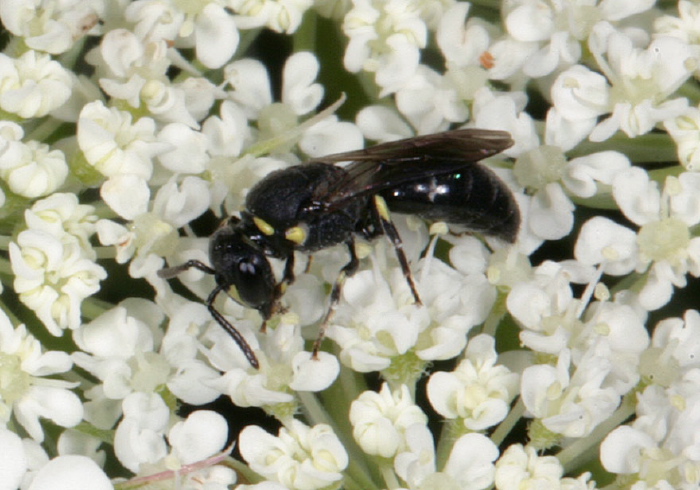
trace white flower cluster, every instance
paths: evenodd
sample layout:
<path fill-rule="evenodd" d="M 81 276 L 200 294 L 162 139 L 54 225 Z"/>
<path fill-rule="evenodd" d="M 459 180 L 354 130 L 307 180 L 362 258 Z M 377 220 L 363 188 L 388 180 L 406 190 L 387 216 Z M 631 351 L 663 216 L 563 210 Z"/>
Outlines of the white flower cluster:
<path fill-rule="evenodd" d="M 92 206 L 79 204 L 76 194 L 66 193 L 54 193 L 49 197 L 38 201 L 23 214 L 28 228 L 19 233 L 15 242 L 9 243 L 9 252 L 15 278 L 13 285 L 22 302 L 32 309 L 52 334 L 58 336 L 66 329 L 78 329 L 81 324 L 81 304 L 84 299 L 96 293 L 100 287 L 100 282 L 107 277 L 106 271 L 95 262 L 96 253 L 89 241 L 94 231 L 96 217 Z"/>
<path fill-rule="evenodd" d="M 700 263 L 700 5 L 692 0 L 516 0 L 472 3 L 454 0 L 0 0 L 0 22 L 8 38 L 0 51 L 0 319 L 0 489 L 91 489 L 167 485 L 187 489 L 450 489 L 593 488 L 604 480 L 631 489 L 697 488 L 700 484 L 699 417 L 700 312 L 682 296 L 697 297 Z M 522 220 L 515 243 L 463 233 L 457 223 L 428 223 L 414 216 L 392 216 L 408 265 L 397 259 L 397 240 L 356 240 L 357 272 L 336 282 L 348 259 L 347 246 L 329 247 L 285 263 L 275 243 L 263 250 L 281 300 L 262 329 L 259 312 L 236 302 L 242 293 L 209 268 L 208 239 L 220 219 L 245 213 L 247 192 L 269 173 L 334 153 L 458 127 L 508 131 L 514 145 L 483 162 L 447 163 L 458 178 L 484 164 L 512 191 Z M 279 424 L 276 436 L 242 414 L 242 433 L 229 435 L 229 420 L 208 408 L 217 400 L 232 403 L 247 414 L 260 409 Z M 392 167 L 387 189 L 363 181 L 362 196 L 391 191 L 402 177 Z M 357 235 L 392 235 L 369 220 L 357 223 Z M 158 276 L 160 269 L 197 262 L 172 281 Z M 245 246 L 266 242 L 270 225 L 264 222 Z M 499 207 L 499 198 L 458 209 L 480 215 L 479 205 Z M 584 459 L 597 451 L 605 473 Z M 327 337 L 319 352 L 312 352 L 319 331 Z M 328 294 L 336 283 L 337 302 L 330 312 Z M 220 325 L 227 322 L 241 337 L 234 340 Z M 315 226 L 293 222 L 287 231 Z M 243 460 L 232 461 L 231 443 Z"/>

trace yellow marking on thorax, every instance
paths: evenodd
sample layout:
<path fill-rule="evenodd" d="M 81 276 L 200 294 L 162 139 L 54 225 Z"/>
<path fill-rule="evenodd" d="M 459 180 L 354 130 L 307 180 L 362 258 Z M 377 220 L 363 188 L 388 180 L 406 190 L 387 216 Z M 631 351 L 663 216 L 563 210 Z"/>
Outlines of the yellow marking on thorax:
<path fill-rule="evenodd" d="M 298 245 L 302 244 L 307 240 L 308 234 L 306 228 L 302 226 L 293 226 L 295 227 L 288 228 L 285 232 L 285 238 L 290 241 Z"/>
<path fill-rule="evenodd" d="M 257 217 L 253 217 L 253 221 L 257 228 L 264 234 L 268 236 L 274 235 L 275 231 L 274 227 L 262 219 L 256 216 Z"/>

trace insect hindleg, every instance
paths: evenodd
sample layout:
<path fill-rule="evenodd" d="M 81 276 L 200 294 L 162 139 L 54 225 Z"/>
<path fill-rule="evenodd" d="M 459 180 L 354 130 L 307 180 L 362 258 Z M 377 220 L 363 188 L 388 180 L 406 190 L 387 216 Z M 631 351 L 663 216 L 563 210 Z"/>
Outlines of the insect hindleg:
<path fill-rule="evenodd" d="M 405 254 L 403 250 L 402 242 L 399 234 L 396 228 L 390 218 L 389 211 L 385 201 L 381 196 L 375 196 L 373 202 L 373 211 L 375 219 L 378 220 L 384 233 L 392 243 L 402 270 L 417 305 L 421 305 L 422 302 L 416 288 L 410 268 Z"/>
<path fill-rule="evenodd" d="M 359 266 L 359 262 L 355 248 L 354 240 L 351 237 L 346 243 L 350 256 L 350 260 L 341 270 L 331 290 L 330 299 L 328 310 L 320 326 L 318 336 L 313 346 L 313 358 L 317 358 L 317 354 L 325 335 L 326 328 L 333 315 L 336 306 L 339 301 L 343 285 L 347 277 L 353 276 Z"/>
<path fill-rule="evenodd" d="M 251 347 L 239 331 L 232 325 L 226 319 L 214 306 L 214 302 L 217 295 L 224 290 L 223 286 L 219 285 L 212 291 L 206 301 L 207 307 L 212 316 L 219 324 L 233 339 L 236 342 L 248 361 L 255 369 L 259 369 L 259 363 Z"/>

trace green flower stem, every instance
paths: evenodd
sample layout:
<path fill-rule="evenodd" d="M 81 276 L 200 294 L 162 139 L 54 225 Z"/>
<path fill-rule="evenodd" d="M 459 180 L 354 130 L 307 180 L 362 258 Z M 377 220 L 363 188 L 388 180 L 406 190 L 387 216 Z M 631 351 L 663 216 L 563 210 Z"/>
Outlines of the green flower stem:
<path fill-rule="evenodd" d="M 293 36 L 293 51 L 298 52 L 305 51 L 316 52 L 317 24 L 318 15 L 314 11 L 310 10 L 304 16 L 301 24 Z"/>
<path fill-rule="evenodd" d="M 257 28 L 253 29 L 240 31 L 240 39 L 236 53 L 235 59 L 242 58 L 241 53 L 246 53 L 250 47 L 260 34 L 262 32 L 262 28 Z"/>
<path fill-rule="evenodd" d="M 95 319 L 107 311 L 113 308 L 115 306 L 113 304 L 97 298 L 93 296 L 85 299 L 81 305 L 81 311 L 82 315 L 87 321 L 91 321 Z"/>
<path fill-rule="evenodd" d="M 676 144 L 668 134 L 650 133 L 631 139 L 619 132 L 604 142 L 592 142 L 587 140 L 582 142 L 574 149 L 566 154 L 569 159 L 588 155 L 604 151 L 616 151 L 625 154 L 633 162 L 640 165 L 652 163 L 677 162 Z"/>
<path fill-rule="evenodd" d="M 690 80 L 683 84 L 679 89 L 677 93 L 680 96 L 682 96 L 690 100 L 689 101 L 690 105 L 696 105 L 700 100 L 700 86 L 695 78 L 691 77 Z"/>
<path fill-rule="evenodd" d="M 16 326 L 21 324 L 25 322 L 15 315 L 12 309 L 3 301 L 4 302 L 0 302 L 0 308 L 8 317 L 13 325 Z"/>
<path fill-rule="evenodd" d="M 45 119 L 28 133 L 23 139 L 25 141 L 29 141 L 31 140 L 45 143 L 49 141 L 49 137 L 56 132 L 63 123 L 63 121 L 50 117 Z"/>
<path fill-rule="evenodd" d="M 0 274 L 8 274 L 14 276 L 14 274 L 12 270 L 11 263 L 9 259 L 0 257 Z M 4 251 L 8 250 L 7 244 L 3 243 L 0 245 L 0 249 Z"/>
<path fill-rule="evenodd" d="M 226 461 L 226 465 L 230 467 L 235 470 L 239 477 L 239 483 L 246 483 L 255 484 L 264 480 L 256 473 L 245 463 L 229 457 Z"/>
<path fill-rule="evenodd" d="M 96 252 L 97 259 L 116 259 L 116 248 L 113 246 L 97 246 L 92 249 Z"/>
<path fill-rule="evenodd" d="M 100 429 L 91 424 L 87 422 L 82 422 L 77 425 L 72 429 L 79 431 L 79 432 L 96 438 L 104 443 L 110 445 L 114 445 L 114 430 L 108 430 Z"/>
<path fill-rule="evenodd" d="M 380 464 L 380 469 L 383 478 L 386 485 L 385 488 L 390 489 L 396 489 L 402 487 L 394 471 L 391 461 L 387 460 Z"/>
<path fill-rule="evenodd" d="M 322 423 L 331 426 L 336 435 L 343 441 L 343 445 L 349 453 L 349 466 L 344 472 L 346 476 L 344 483 L 346 488 L 353 486 L 360 488 L 370 488 L 374 485 L 368 477 L 368 468 L 365 467 L 364 453 L 352 442 L 343 437 L 351 432 L 344 431 L 338 426 L 338 422 L 347 420 L 347 410 L 343 411 L 327 411 L 320 401 L 316 394 L 309 392 L 297 392 L 297 395 L 302 405 L 302 410 L 311 426 Z M 333 399 L 343 398 L 342 395 L 339 397 L 333 397 Z M 351 447 L 354 451 L 350 452 Z"/>
<path fill-rule="evenodd" d="M 361 483 L 360 488 L 366 489 L 379 488 L 374 482 L 383 479 L 377 468 L 368 458 L 366 454 L 359 448 L 352 437 L 353 429 L 348 417 L 350 405 L 359 394 L 367 389 L 364 377 L 359 373 L 342 366 L 338 378 L 321 396 L 326 415 L 332 419 L 332 425 L 337 435 L 342 442 L 349 455 L 349 467 L 344 471 L 356 483 Z"/>
<path fill-rule="evenodd" d="M 516 424 L 524 414 L 525 410 L 524 404 L 520 396 L 515 404 L 511 409 L 506 417 L 491 435 L 491 440 L 497 447 L 503 442 L 505 438 L 512 430 Z"/>

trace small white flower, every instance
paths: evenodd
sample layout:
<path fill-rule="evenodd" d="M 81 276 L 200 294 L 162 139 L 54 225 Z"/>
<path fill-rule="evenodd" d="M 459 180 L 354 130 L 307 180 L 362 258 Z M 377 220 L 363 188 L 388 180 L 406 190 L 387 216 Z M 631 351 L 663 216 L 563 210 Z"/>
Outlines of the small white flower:
<path fill-rule="evenodd" d="M 327 336 L 335 341 L 341 348 L 340 358 L 343 363 L 361 372 L 366 372 L 386 369 L 392 364 L 392 358 L 404 355 L 415 347 L 420 333 L 430 325 L 430 319 L 426 309 L 415 306 L 402 272 L 396 267 L 383 274 L 378 271 L 367 270 L 358 272 L 345 282 L 342 293 L 343 299 L 336 309 L 333 319 L 327 330 Z"/>
<path fill-rule="evenodd" d="M 513 444 L 504 452 L 496 463 L 495 484 L 499 490 L 517 490 L 524 487 L 530 486 L 546 488 L 560 488 L 560 481 L 564 473 L 563 468 L 555 456 L 538 456 L 537 451 L 534 447 Z"/>
<path fill-rule="evenodd" d="M 240 37 L 236 21 L 227 3 L 218 0 L 189 5 L 186 8 L 175 2 L 165 2 L 154 0 L 142 0 L 132 3 L 126 8 L 125 15 L 126 19 L 135 24 L 134 31 L 140 37 L 147 41 L 176 41 L 186 47 L 194 47 L 197 59 L 208 68 L 220 68 L 232 57 L 238 46 Z"/>
<path fill-rule="evenodd" d="M 517 157 L 522 153 L 538 146 L 539 140 L 532 117 L 524 111 L 527 99 L 524 93 L 516 92 L 497 93 L 492 91 L 486 86 L 475 93 L 473 107 L 472 106 L 474 127 L 486 129 L 504 130 L 509 132 L 516 143 L 502 153 L 511 157 Z"/>
<path fill-rule="evenodd" d="M 689 369 L 681 376 L 669 377 L 665 372 L 659 380 L 664 384 L 670 382 L 667 387 L 657 384 L 651 384 L 641 393 L 637 394 L 636 419 L 628 426 L 619 426 L 612 431 L 601 444 L 600 457 L 604 468 L 611 472 L 632 477 L 640 482 L 639 488 L 654 488 L 662 475 L 664 479 L 658 488 L 696 488 L 700 482 L 697 472 L 690 470 L 697 467 L 697 457 L 698 437 L 696 428 L 700 422 L 700 418 L 696 407 L 700 400 L 700 380 L 697 369 Z M 660 476 L 657 469 L 660 465 L 665 469 Z"/>
<path fill-rule="evenodd" d="M 155 197 L 153 203 L 153 213 L 164 221 L 170 224 L 175 228 L 180 228 L 201 215 L 208 209 L 211 201 L 208 183 L 198 177 L 188 176 L 177 184 L 172 180 L 161 187 Z"/>
<path fill-rule="evenodd" d="M 406 446 L 406 431 L 414 424 L 427 424 L 427 417 L 413 401 L 406 385 L 401 385 L 399 389 L 392 392 L 386 382 L 379 392 L 369 391 L 364 392 L 351 404 L 349 418 L 353 428 L 353 436 L 364 452 L 368 454 L 389 458 L 404 450 Z"/>
<path fill-rule="evenodd" d="M 522 42 L 538 42 L 540 48 L 528 58 L 523 67 L 524 72 L 529 76 L 538 77 L 548 75 L 558 68 L 570 66 L 578 61 L 581 55 L 581 43 L 587 39 L 595 23 L 602 20 L 616 22 L 648 10 L 654 5 L 654 0 L 630 1 L 602 0 L 597 2 L 575 1 L 562 3 L 554 2 L 539 2 L 535 0 L 516 0 L 505 5 L 504 23 L 510 35 L 515 39 Z"/>
<path fill-rule="evenodd" d="M 460 437 L 453 446 L 443 472 L 450 476 L 456 488 L 464 488 L 485 489 L 494 484 L 494 462 L 499 456 L 498 448 L 490 439 L 482 434 L 471 433 Z"/>
<path fill-rule="evenodd" d="M 637 264 L 638 247 L 635 232 L 624 226 L 618 224 L 607 218 L 601 216 L 597 216 L 588 220 L 582 227 L 575 246 L 574 254 L 577 260 L 588 265 L 600 264 L 604 272 L 613 275 L 622 275 L 627 274 L 634 270 Z"/>
<path fill-rule="evenodd" d="M 92 459 L 81 455 L 62 455 L 56 457 L 40 468 L 32 478 L 30 488 L 34 490 L 53 490 L 57 488 L 69 488 L 75 490 L 113 490 L 114 486 L 103 469 L 98 466 Z"/>
<path fill-rule="evenodd" d="M 171 446 L 173 455 L 177 457 L 178 463 L 185 465 L 204 460 L 222 450 L 226 444 L 228 432 L 228 427 L 225 418 L 216 412 L 205 410 L 198 410 L 193 412 L 183 421 L 178 422 L 169 430 L 168 441 Z"/>
<path fill-rule="evenodd" d="M 407 450 L 398 454 L 394 461 L 394 467 L 398 475 L 407 482 L 409 488 L 466 488 L 479 490 L 488 488 L 493 485 L 495 468 L 493 462 L 497 459 L 499 454 L 498 449 L 488 437 L 477 433 L 469 433 L 458 438 L 454 443 L 443 469 L 439 472 L 435 472 L 435 447 L 431 433 L 425 425 L 415 423 L 406 430 Z"/>
<path fill-rule="evenodd" d="M 226 100 L 221 103 L 219 116 L 212 115 L 203 122 L 201 133 L 206 136 L 208 140 L 207 149 L 208 153 L 213 156 L 234 157 L 239 157 L 244 147 L 248 145 L 252 139 L 251 131 L 244 110 L 237 104 L 230 100 Z"/>
<path fill-rule="evenodd" d="M 587 360 L 580 361 L 572 377 L 569 373 L 571 366 L 570 352 L 566 349 L 559 357 L 558 366 L 542 365 L 529 366 L 522 372 L 521 397 L 529 413 L 540 420 L 549 431 L 568 437 L 583 437 L 591 433 L 596 426 L 611 416 L 619 404 L 620 398 L 615 389 L 606 386 L 605 379 L 611 369 L 612 360 L 599 356 L 589 355 Z"/>
<path fill-rule="evenodd" d="M 243 322 L 235 321 L 236 328 L 240 331 L 256 354 L 261 365 L 260 371 L 253 371 L 238 345 L 213 321 L 206 337 L 211 344 L 210 348 L 204 351 L 211 364 L 224 373 L 220 378 L 209 382 L 209 386 L 230 397 L 235 404 L 242 407 L 251 406 L 261 406 L 273 412 L 278 409 L 283 411 L 279 416 L 283 418 L 289 405 L 294 401 L 293 391 L 322 391 L 332 384 L 339 372 L 340 367 L 336 357 L 324 352 L 319 352 L 317 359 L 313 359 L 311 353 L 304 350 L 304 342 L 301 336 L 299 326 L 281 322 L 274 330 L 256 337 L 248 321 Z"/>
<path fill-rule="evenodd" d="M 94 206 L 80 204 L 76 195 L 71 193 L 55 193 L 50 196 L 34 203 L 30 210 L 25 211 L 25 220 L 28 228 L 45 231 L 58 238 L 62 237 L 66 232 L 78 238 L 88 254 L 93 254 L 90 239 L 95 231 L 95 223 L 97 219 Z"/>
<path fill-rule="evenodd" d="M 99 0 L 64 0 L 60 2 L 41 0 L 29 2 L 22 0 L 6 0 L 0 3 L 0 17 L 4 26 L 13 34 L 22 38 L 28 47 L 53 54 L 59 54 L 68 51 L 73 45 L 87 34 L 93 33 L 104 11 L 104 3 Z"/>
<path fill-rule="evenodd" d="M 592 141 L 604 141 L 620 129 L 631 138 L 646 133 L 653 129 L 657 123 L 683 115 L 689 109 L 686 98 L 668 99 L 685 81 L 697 67 L 697 61 L 687 44 L 677 38 L 667 37 L 658 37 L 644 50 L 635 47 L 632 39 L 617 31 L 608 23 L 600 22 L 594 28 L 588 44 L 604 76 L 578 64 L 559 75 L 552 88 L 552 97 L 555 107 L 564 118 L 571 120 L 593 119 L 611 112 L 610 117 L 597 124 L 589 136 Z"/>
<path fill-rule="evenodd" d="M 414 135 L 414 131 L 412 129 L 397 112 L 386 106 L 373 105 L 365 107 L 359 111 L 356 117 L 356 123 L 366 138 L 382 142 L 392 141 L 410 137 Z"/>
<path fill-rule="evenodd" d="M 22 142 L 23 132 L 20 126 L 10 122 L 2 122 L 0 126 L 0 176 L 8 185 L 11 191 L 19 195 L 30 198 L 36 198 L 52 193 L 63 184 L 68 174 L 68 166 L 63 153 L 59 150 L 51 150 L 49 146 L 35 141 Z"/>
<path fill-rule="evenodd" d="M 209 320 L 203 306 L 181 307 L 178 311 L 178 321 L 173 321 L 162 341 L 159 327 L 164 315 L 160 309 L 148 301 L 131 299 L 106 312 L 74 332 L 74 340 L 81 350 L 72 354 L 76 363 L 102 381 L 102 387 L 106 398 L 117 400 L 124 398 L 133 392 L 151 393 L 164 385 L 174 394 L 187 403 L 198 404 L 207 403 L 218 397 L 218 392 L 202 383 L 216 378 L 217 373 L 198 358 L 199 343 L 187 330 Z"/>
<path fill-rule="evenodd" d="M 73 82 L 71 74 L 47 54 L 43 54 L 30 50 L 23 54 L 20 58 L 14 59 L 0 53 L 0 108 L 23 118 L 43 117 L 52 111 L 62 106 L 69 98 Z"/>
<path fill-rule="evenodd" d="M 133 122 L 131 114 L 105 105 L 100 100 L 84 105 L 78 121 L 77 136 L 78 144 L 88 163 L 105 176 L 110 177 L 121 174 L 134 174 L 146 180 L 150 179 L 153 170 L 151 158 L 171 148 L 168 144 L 157 141 L 155 134 L 155 123 L 152 119 L 145 117 Z"/>
<path fill-rule="evenodd" d="M 573 227 L 575 207 L 569 195 L 588 198 L 595 196 L 600 190 L 608 193 L 614 176 L 619 172 L 630 167 L 630 161 L 621 153 L 610 151 L 596 153 L 566 161 L 563 150 L 555 146 L 543 145 L 520 155 L 516 161 L 513 172 L 519 184 L 523 186 L 531 197 L 526 229 L 538 238 L 546 240 L 555 240 L 568 235 Z"/>
<path fill-rule="evenodd" d="M 425 47 L 427 40 L 427 26 L 421 18 L 417 3 L 395 0 L 390 0 L 386 2 L 370 0 L 354 0 L 352 9 L 345 15 L 342 29 L 349 39 L 344 58 L 345 68 L 354 73 L 361 70 L 376 73 L 375 78 L 376 82 L 382 89 L 381 96 L 389 94 L 399 89 L 418 67 L 419 57 L 419 49 Z"/>
<path fill-rule="evenodd" d="M 696 171 L 700 170 L 700 108 L 691 108 L 686 113 L 679 117 L 665 121 L 664 126 L 676 144 L 679 163 L 684 166 L 687 171 Z"/>
<path fill-rule="evenodd" d="M 659 35 L 675 37 L 690 45 L 692 50 L 697 53 L 699 52 L 700 29 L 698 25 L 698 19 L 700 19 L 700 7 L 694 2 L 686 0 L 680 0 L 677 5 L 678 7 L 678 17 L 670 15 L 665 15 L 655 18 L 654 23 L 654 30 Z"/>
<path fill-rule="evenodd" d="M 679 369 L 679 376 L 681 371 L 687 372 L 700 367 L 700 313 L 696 310 L 687 310 L 682 318 L 668 318 L 659 322 L 654 329 L 652 340 L 652 348 L 664 350 L 662 355 L 674 357 L 675 363 L 667 362 L 665 366 L 658 366 L 661 373 L 665 367 L 672 370 L 674 366 Z M 663 383 L 655 378 L 654 382 L 666 386 L 671 384 L 667 381 Z"/>
<path fill-rule="evenodd" d="M 349 122 L 341 121 L 335 116 L 331 116 L 311 126 L 307 129 L 299 142 L 299 148 L 307 155 L 318 158 L 324 156 L 358 149 L 362 148 L 364 142 L 362 133 L 356 125 Z"/>
<path fill-rule="evenodd" d="M 197 174 L 201 173 L 206 169 L 206 165 L 210 159 L 206 152 L 209 141 L 206 135 L 193 129 L 182 123 L 172 123 L 165 126 L 158 135 L 159 141 L 166 142 L 172 150 L 158 155 L 158 159 L 163 166 L 174 173 L 191 174 Z"/>
<path fill-rule="evenodd" d="M 44 434 L 39 418 L 46 418 L 63 427 L 71 427 L 77 425 L 83 418 L 83 408 L 79 397 L 69 389 L 75 387 L 75 383 L 43 377 L 67 372 L 71 369 L 72 363 L 67 353 L 56 351 L 44 352 L 40 344 L 32 335 L 28 334 L 25 325 L 14 327 L 5 313 L 0 310 L 0 371 L 3 382 L 0 391 L 0 423 L 6 425 L 12 415 L 35 441 L 43 442 Z"/>
<path fill-rule="evenodd" d="M 631 221 L 640 226 L 636 239 L 637 250 L 636 267 L 638 272 L 648 271 L 647 281 L 640 292 L 640 304 L 650 310 L 656 309 L 669 302 L 674 287 L 685 287 L 687 273 L 696 277 L 700 276 L 700 238 L 692 236 L 690 229 L 700 222 L 700 200 L 697 193 L 700 188 L 700 177 L 697 173 L 685 172 L 677 177 L 671 176 L 667 177 L 662 191 L 658 190 L 658 184 L 650 180 L 648 174 L 637 166 L 617 175 L 613 182 L 613 195 L 621 210 Z"/>
<path fill-rule="evenodd" d="M 247 29 L 266 26 L 275 31 L 290 34 L 295 32 L 301 23 L 304 13 L 315 3 L 310 0 L 289 0 L 285 1 L 277 0 L 255 0 L 251 1 L 243 0 L 232 0 L 230 3 L 238 15 L 236 21 L 239 27 Z"/>
<path fill-rule="evenodd" d="M 4 428 L 0 428 L 0 445 L 4 450 L 4 456 L 0 461 L 0 472 L 3 476 L 3 484 L 5 489 L 13 489 L 20 488 L 20 484 L 28 468 L 28 459 L 23 446 L 22 440 L 18 435 L 11 431 Z"/>
<path fill-rule="evenodd" d="M 76 329 L 80 324 L 80 305 L 82 300 L 98 291 L 100 281 L 105 279 L 107 275 L 104 269 L 96 263 L 93 256 L 88 255 L 74 235 L 65 234 L 61 239 L 39 230 L 25 230 L 18 235 L 16 242 L 10 243 L 10 257 L 15 278 L 14 287 L 23 302 L 34 311 L 53 335 L 60 336 L 64 328 Z"/>
<path fill-rule="evenodd" d="M 419 423 L 415 423 L 407 428 L 405 432 L 405 447 L 403 451 L 398 453 L 394 459 L 394 468 L 398 476 L 408 483 L 410 488 L 419 488 L 421 483 L 425 481 L 426 478 L 435 473 L 435 447 L 433 437 L 431 432 L 425 424 Z"/>
<path fill-rule="evenodd" d="M 396 106 L 416 130 L 417 134 L 429 134 L 448 129 L 449 123 L 460 123 L 468 119 L 469 113 L 465 100 L 472 97 L 476 87 L 472 91 L 457 80 L 451 74 L 443 75 L 423 65 L 419 65 L 414 73 L 396 93 Z"/>
<path fill-rule="evenodd" d="M 239 437 L 240 452 L 252 470 L 269 479 L 280 483 L 288 488 L 308 490 L 325 488 L 342 479 L 342 472 L 348 465 L 348 456 L 340 441 L 329 426 L 322 424 L 309 427 L 293 418 L 285 427 L 281 428 L 277 437 L 273 436 L 257 426 L 247 426 L 241 433 Z"/>
<path fill-rule="evenodd" d="M 121 464 L 134 473 L 139 473 L 141 466 L 145 464 L 155 464 L 167 455 L 167 445 L 165 439 L 165 435 L 171 415 L 170 410 L 160 396 L 152 393 L 132 393 L 125 398 L 122 403 L 124 416 L 116 429 L 114 439 L 114 447 L 115 453 Z"/>
<path fill-rule="evenodd" d="M 458 418 L 462 420 L 466 428 L 475 431 L 484 430 L 502 421 L 508 412 L 512 398 L 517 394 L 518 375 L 509 371 L 505 366 L 496 365 L 497 357 L 494 338 L 487 335 L 479 335 L 469 341 L 466 352 L 466 358 L 458 364 L 457 368 L 451 373 L 439 371 L 432 374 L 427 384 L 427 394 L 433 408 L 444 417 L 449 419 Z"/>

